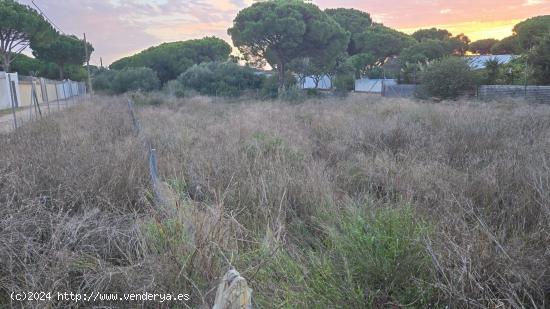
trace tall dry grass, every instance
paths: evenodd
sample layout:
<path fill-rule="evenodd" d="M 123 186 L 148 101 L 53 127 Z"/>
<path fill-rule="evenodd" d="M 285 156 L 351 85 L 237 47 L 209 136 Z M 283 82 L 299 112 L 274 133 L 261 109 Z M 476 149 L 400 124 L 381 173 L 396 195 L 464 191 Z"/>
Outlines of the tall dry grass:
<path fill-rule="evenodd" d="M 258 247 L 255 242 L 273 242 L 268 248 L 282 247 L 298 257 L 304 245 L 321 251 L 330 229 L 339 224 L 341 209 L 374 197 L 377 204 L 411 204 L 418 219 L 429 222 L 431 231 L 422 243 L 431 260 L 429 283 L 438 293 L 434 305 L 449 304 L 460 307 L 545 307 L 550 298 L 550 172 L 548 163 L 550 156 L 550 108 L 510 101 L 498 103 L 448 102 L 437 104 L 355 97 L 344 100 L 319 100 L 293 106 L 280 103 L 252 102 L 240 104 L 215 104 L 205 98 L 170 102 L 159 108 L 144 108 L 140 115 L 149 138 L 156 141 L 160 152 L 161 175 L 184 183 L 190 199 L 206 205 L 223 204 L 225 216 L 240 223 L 248 237 L 235 249 L 235 254 Z M 274 287 L 266 287 L 266 295 L 273 296 Z M 255 267 L 246 274 L 254 278 Z"/>
<path fill-rule="evenodd" d="M 14 290 L 125 291 L 180 291 L 193 294 L 189 307 L 205 307 L 212 303 L 217 278 L 231 264 L 250 281 L 258 307 L 332 308 L 385 307 L 545 307 L 550 300 L 550 107 L 507 102 L 485 104 L 470 102 L 419 103 L 405 100 L 381 100 L 377 98 L 352 97 L 309 101 L 300 105 L 253 101 L 226 104 L 205 98 L 176 99 L 162 98 L 162 105 L 140 107 L 138 111 L 145 137 L 135 137 L 124 103 L 115 97 L 50 118 L 1 137 L 0 190 L 0 263 L 0 303 L 10 303 L 6 293 Z M 143 139 L 152 140 L 159 154 L 159 168 L 168 202 L 160 209 L 152 205 Z"/>

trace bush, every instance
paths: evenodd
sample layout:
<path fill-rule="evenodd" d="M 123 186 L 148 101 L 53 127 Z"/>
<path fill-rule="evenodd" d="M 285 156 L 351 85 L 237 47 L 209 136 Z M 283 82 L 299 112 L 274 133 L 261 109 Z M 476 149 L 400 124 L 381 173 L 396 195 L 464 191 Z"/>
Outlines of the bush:
<path fill-rule="evenodd" d="M 308 97 L 321 97 L 323 96 L 320 90 L 318 89 L 306 89 L 306 93 Z"/>
<path fill-rule="evenodd" d="M 340 230 L 332 239 L 341 261 L 346 261 L 347 268 L 340 271 L 350 274 L 353 285 L 348 288 L 361 287 L 361 291 L 370 291 L 375 293 L 362 296 L 374 303 L 378 297 L 383 299 L 390 298 L 399 303 L 404 304 L 420 301 L 420 305 L 427 305 L 426 303 L 431 297 L 431 290 L 415 283 L 418 279 L 427 280 L 430 275 L 431 261 L 423 246 L 422 240 L 427 234 L 428 230 L 424 223 L 418 222 L 412 209 L 406 207 L 402 208 L 383 208 L 366 215 L 351 213 L 345 215 L 341 222 Z"/>
<path fill-rule="evenodd" d="M 112 86 L 114 78 L 116 74 L 116 72 L 112 70 L 102 69 L 101 69 L 94 75 L 93 76 L 92 81 L 94 90 L 97 91 L 109 93 L 113 92 L 112 91 Z"/>
<path fill-rule="evenodd" d="M 435 295 L 433 290 L 424 283 L 430 279 L 431 260 L 424 247 L 421 239 L 427 235 L 428 229 L 425 224 L 417 221 L 412 210 L 408 207 L 384 208 L 372 211 L 366 207 L 359 207 L 348 212 L 342 217 L 338 228 L 327 232 L 326 247 L 317 250 L 303 249 L 300 253 L 283 251 L 271 257 L 268 252 L 261 254 L 256 258 L 269 261 L 258 275 L 260 282 L 271 282 L 276 288 L 273 294 L 256 295 L 256 300 L 262 308 L 287 302 L 305 308 L 353 308 L 374 307 L 378 304 L 390 302 L 397 304 L 406 304 L 415 303 L 418 308 L 429 307 Z M 304 260 L 297 260 L 293 255 L 302 256 Z M 300 268 L 308 269 L 304 274 Z"/>
<path fill-rule="evenodd" d="M 307 99 L 307 95 L 305 91 L 295 86 L 292 87 L 287 88 L 278 96 L 281 101 L 283 101 L 291 103 L 299 103 L 303 102 Z"/>
<path fill-rule="evenodd" d="M 111 88 L 112 92 L 117 93 L 124 93 L 130 91 L 143 91 L 147 92 L 151 91 L 158 90 L 160 86 L 160 81 L 158 78 L 156 73 L 151 69 L 141 67 L 143 68 L 127 68 L 120 71 L 116 72 L 111 83 Z"/>
<path fill-rule="evenodd" d="M 180 98 L 184 97 L 185 95 L 185 90 L 181 84 L 178 80 L 171 80 L 166 83 L 163 87 L 163 92 L 168 95 L 170 96 L 174 96 Z"/>
<path fill-rule="evenodd" d="M 158 92 L 148 93 L 136 92 L 135 92 L 130 94 L 131 97 L 133 101 L 136 106 L 158 106 L 164 103 L 166 98 L 160 93 Z"/>
<path fill-rule="evenodd" d="M 341 74 L 337 75 L 334 82 L 334 86 L 337 94 L 343 95 L 347 95 L 347 93 L 354 90 L 355 88 L 355 77 L 353 74 L 349 73 L 350 74 Z"/>
<path fill-rule="evenodd" d="M 456 57 L 448 57 L 437 61 L 436 61 L 429 65 L 421 75 L 421 88 L 425 95 L 442 99 L 454 99 L 462 95 L 466 94 L 470 91 L 474 91 L 476 83 L 476 78 L 474 73 L 468 64 L 463 59 Z"/>
<path fill-rule="evenodd" d="M 262 98 L 269 98 L 274 99 L 278 97 L 278 73 L 268 77 L 263 80 L 260 93 Z M 285 78 L 285 88 L 289 89 L 297 85 L 297 81 L 295 77 L 292 73 L 288 72 L 287 71 Z"/>
<path fill-rule="evenodd" d="M 195 65 L 179 76 L 178 80 L 183 87 L 195 90 L 202 94 L 207 95 L 230 97 L 236 97 L 242 95 L 244 91 L 248 90 L 259 89 L 262 83 L 262 77 L 257 75 L 251 68 L 240 66 L 232 62 L 210 62 Z"/>
<path fill-rule="evenodd" d="M 550 33 L 540 40 L 538 45 L 530 52 L 529 56 L 529 60 L 532 64 L 534 68 L 534 77 L 537 84 L 542 85 L 550 85 Z"/>

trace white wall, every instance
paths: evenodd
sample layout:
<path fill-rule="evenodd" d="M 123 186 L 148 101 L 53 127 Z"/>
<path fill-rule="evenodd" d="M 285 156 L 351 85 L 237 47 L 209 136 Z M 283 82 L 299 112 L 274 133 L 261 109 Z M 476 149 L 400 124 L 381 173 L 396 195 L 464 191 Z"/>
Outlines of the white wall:
<path fill-rule="evenodd" d="M 325 75 L 326 76 L 323 76 L 319 82 L 317 89 L 324 90 L 329 90 L 332 88 L 332 84 L 331 80 L 329 76 Z M 303 89 L 315 89 L 315 82 L 313 78 L 311 77 L 306 77 L 304 81 L 300 87 Z"/>
<path fill-rule="evenodd" d="M 358 92 L 381 93 L 382 91 L 383 83 L 387 86 L 396 85 L 397 81 L 393 79 L 376 79 L 362 78 L 364 79 L 360 79 L 356 80 L 355 85 L 355 91 Z"/>
<path fill-rule="evenodd" d="M 0 109 L 6 109 L 11 107 L 11 101 L 9 95 L 8 81 L 4 72 L 0 72 Z"/>
<path fill-rule="evenodd" d="M 8 74 L 12 82 L 15 82 L 15 95 L 17 99 L 17 102 L 20 102 L 19 84 L 18 77 L 17 73 L 11 73 L 7 74 L 4 72 L 0 72 L 0 109 L 6 109 L 12 107 L 10 87 L 9 88 L 9 83 Z"/>
<path fill-rule="evenodd" d="M 78 88 L 78 82 L 72 81 L 71 80 L 72 95 L 74 96 L 78 96 L 79 93 Z"/>

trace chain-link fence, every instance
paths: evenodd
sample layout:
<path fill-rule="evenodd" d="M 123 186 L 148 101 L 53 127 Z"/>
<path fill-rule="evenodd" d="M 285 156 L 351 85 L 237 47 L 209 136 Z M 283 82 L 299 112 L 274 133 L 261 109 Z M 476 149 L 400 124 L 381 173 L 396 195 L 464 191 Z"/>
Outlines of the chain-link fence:
<path fill-rule="evenodd" d="M 550 86 L 532 86 L 510 85 L 485 85 L 478 88 L 477 96 L 480 100 L 484 100 L 488 101 L 492 100 L 496 100 L 503 97 L 520 98 L 524 99 L 528 102 L 533 103 L 550 104 Z"/>

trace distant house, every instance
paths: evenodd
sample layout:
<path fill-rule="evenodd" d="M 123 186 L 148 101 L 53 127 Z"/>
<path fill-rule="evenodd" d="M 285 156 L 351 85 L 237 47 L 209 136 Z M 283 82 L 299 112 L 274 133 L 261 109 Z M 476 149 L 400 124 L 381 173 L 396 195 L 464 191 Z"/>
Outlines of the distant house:
<path fill-rule="evenodd" d="M 479 55 L 477 56 L 469 56 L 465 57 L 469 64 L 472 69 L 477 70 L 485 69 L 486 67 L 486 63 L 489 61 L 496 60 L 500 64 L 505 64 L 509 63 L 514 59 L 518 57 L 517 55 Z"/>

